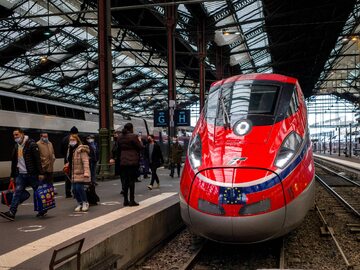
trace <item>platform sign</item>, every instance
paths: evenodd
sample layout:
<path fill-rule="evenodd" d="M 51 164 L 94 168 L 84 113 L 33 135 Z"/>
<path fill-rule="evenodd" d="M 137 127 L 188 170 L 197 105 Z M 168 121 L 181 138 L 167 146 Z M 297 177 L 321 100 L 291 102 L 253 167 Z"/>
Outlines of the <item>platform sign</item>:
<path fill-rule="evenodd" d="M 167 126 L 169 121 L 168 120 L 168 110 L 155 110 L 154 113 L 154 127 L 165 127 Z"/>
<path fill-rule="evenodd" d="M 174 122 L 175 126 L 190 126 L 191 117 L 190 116 L 190 110 L 175 110 L 174 115 Z M 154 113 L 154 127 L 167 127 L 169 122 L 169 115 L 168 110 L 155 110 Z"/>
<path fill-rule="evenodd" d="M 190 110 L 175 110 L 174 120 L 175 124 L 175 126 L 190 126 L 191 117 L 190 116 Z"/>

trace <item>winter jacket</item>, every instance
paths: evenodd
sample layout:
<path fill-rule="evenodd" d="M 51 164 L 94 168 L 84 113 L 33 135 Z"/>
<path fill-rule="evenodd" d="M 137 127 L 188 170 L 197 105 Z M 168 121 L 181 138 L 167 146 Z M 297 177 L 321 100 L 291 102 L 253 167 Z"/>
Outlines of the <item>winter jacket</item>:
<path fill-rule="evenodd" d="M 163 156 L 159 145 L 155 142 L 154 141 L 154 146 L 151 158 L 151 162 L 150 163 L 149 150 L 150 144 L 147 144 L 146 148 L 145 149 L 145 157 L 149 162 L 151 166 L 160 167 L 164 162 Z"/>
<path fill-rule="evenodd" d="M 139 163 L 140 153 L 143 148 L 142 144 L 138 139 L 137 135 L 136 135 L 132 133 L 128 133 L 124 134 L 123 133 L 119 135 L 118 140 L 118 148 L 120 152 L 120 166 L 139 166 Z"/>
<path fill-rule="evenodd" d="M 176 163 L 181 163 L 181 160 L 183 151 L 183 147 L 178 143 L 174 143 L 171 145 L 170 152 L 170 161 L 173 163 L 178 164 Z"/>
<path fill-rule="evenodd" d="M 73 182 L 90 182 L 91 180 L 90 176 L 89 159 L 89 155 L 90 151 L 88 146 L 86 145 L 79 145 L 75 150 L 73 153 L 72 160 L 72 168 L 71 177 Z"/>
<path fill-rule="evenodd" d="M 53 171 L 53 167 L 55 160 L 55 156 L 53 146 L 51 142 L 45 143 L 41 139 L 37 142 L 38 148 L 39 146 L 40 158 L 43 171 L 44 172 L 52 173 Z"/>
<path fill-rule="evenodd" d="M 30 175 L 37 176 L 43 174 L 43 171 L 41 166 L 40 155 L 38 146 L 35 142 L 34 140 L 30 139 L 29 140 L 26 135 L 26 139 L 23 150 L 23 154 L 25 162 L 27 173 Z M 18 167 L 17 169 L 18 161 L 18 144 L 15 144 L 15 146 L 12 153 L 11 176 L 9 177 L 13 178 L 17 176 L 18 174 Z"/>

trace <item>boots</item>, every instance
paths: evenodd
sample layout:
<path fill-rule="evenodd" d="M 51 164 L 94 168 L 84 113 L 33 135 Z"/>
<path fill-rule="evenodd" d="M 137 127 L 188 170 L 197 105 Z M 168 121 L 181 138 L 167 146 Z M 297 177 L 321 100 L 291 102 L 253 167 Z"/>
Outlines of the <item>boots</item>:
<path fill-rule="evenodd" d="M 139 206 L 139 203 L 138 203 L 134 201 L 130 201 L 129 204 L 129 206 Z"/>

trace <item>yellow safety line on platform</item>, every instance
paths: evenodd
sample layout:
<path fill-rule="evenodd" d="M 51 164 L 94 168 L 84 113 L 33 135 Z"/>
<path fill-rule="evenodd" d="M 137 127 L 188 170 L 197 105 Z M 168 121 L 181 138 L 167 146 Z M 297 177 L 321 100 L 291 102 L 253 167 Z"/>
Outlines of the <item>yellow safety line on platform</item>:
<path fill-rule="evenodd" d="M 135 207 L 125 207 L 107 214 L 76 225 L 63 230 L 45 237 L 41 239 L 25 245 L 0 256 L 0 268 L 2 269 L 11 268 L 16 266 L 68 240 L 116 220 L 127 215 L 138 211 L 177 194 L 178 193 L 173 192 L 163 193 L 154 197 L 141 201 L 139 206 Z"/>

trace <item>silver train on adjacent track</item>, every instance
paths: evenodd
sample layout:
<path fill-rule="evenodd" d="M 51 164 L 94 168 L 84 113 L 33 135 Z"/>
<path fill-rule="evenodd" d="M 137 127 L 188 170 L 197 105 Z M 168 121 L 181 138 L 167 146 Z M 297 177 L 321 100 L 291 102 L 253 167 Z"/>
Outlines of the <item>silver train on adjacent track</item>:
<path fill-rule="evenodd" d="M 22 128 L 28 136 L 36 141 L 39 139 L 40 131 L 45 131 L 49 133 L 49 140 L 53 143 L 56 157 L 54 172 L 60 172 L 63 167 L 63 157 L 61 153 L 61 140 L 68 134 L 71 127 L 76 126 L 79 131 L 79 135 L 83 138 L 90 134 L 98 134 L 99 124 L 98 120 L 99 116 L 97 110 L 38 98 L 0 91 L 0 138 L 1 142 L 0 161 L 0 179 L 4 180 L 10 176 L 10 159 L 12 150 L 14 146 L 14 142 L 12 134 L 14 128 L 18 127 Z M 152 120 L 132 117 L 126 117 L 118 114 L 114 114 L 114 129 L 121 129 L 124 124 L 130 122 L 134 124 L 134 132 L 140 132 L 144 135 L 149 134 L 153 134 L 160 139 L 162 145 L 166 145 L 163 140 L 167 140 L 166 134 L 162 134 L 163 130 L 156 128 L 154 129 Z"/>

